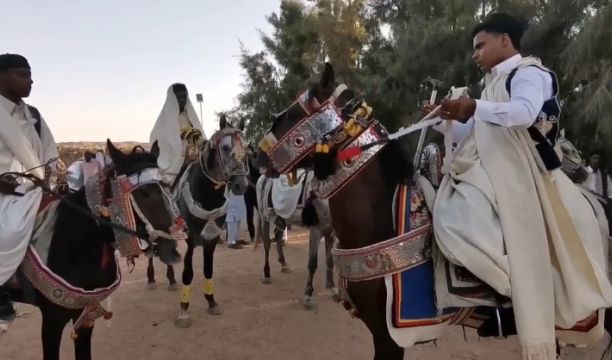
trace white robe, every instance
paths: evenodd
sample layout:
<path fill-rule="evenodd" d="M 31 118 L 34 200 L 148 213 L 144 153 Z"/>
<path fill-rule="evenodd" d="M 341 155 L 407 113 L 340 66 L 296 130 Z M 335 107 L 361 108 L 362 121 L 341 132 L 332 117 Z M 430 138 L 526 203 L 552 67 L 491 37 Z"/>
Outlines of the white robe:
<path fill-rule="evenodd" d="M 41 118 L 41 136 L 37 135 L 34 125 L 35 121 L 24 103 L 16 105 L 0 95 L 0 173 L 11 172 L 23 172 L 38 166 L 58 156 L 57 148 L 53 137 L 44 120 Z M 18 187 L 17 191 L 26 194 L 21 197 L 0 194 L 0 285 L 5 283 L 14 273 L 24 257 L 30 238 L 42 196 L 41 188 L 32 188 L 29 183 L 24 183 Z M 30 172 L 40 178 L 44 178 L 44 168 L 38 168 Z"/>
<path fill-rule="evenodd" d="M 158 160 L 158 165 L 166 183 L 172 183 L 178 174 L 184 162 L 185 152 L 186 146 L 180 137 L 181 127 L 180 122 L 185 119 L 179 119 L 179 107 L 178 102 L 171 85 L 168 89 L 165 103 L 161 111 L 150 135 L 150 143 L 158 142 L 160 153 Z M 185 107 L 185 111 L 189 122 L 194 129 L 198 129 L 204 138 L 205 135 L 198 117 L 188 97 Z"/>
<path fill-rule="evenodd" d="M 607 279 L 602 234 L 589 202 L 560 170 L 546 171 L 525 128 L 497 126 L 486 121 L 476 121 L 471 131 L 458 147 L 450 171 L 440 186 L 434 208 L 434 230 L 439 248 L 450 261 L 465 267 L 500 293 L 512 298 L 519 339 L 522 346 L 522 359 L 555 359 L 555 325 L 568 329 L 597 310 L 612 306 L 612 287 Z M 510 99 L 504 84 L 509 73 L 500 73 L 491 80 L 483 92 L 483 99 L 495 103 L 508 103 Z M 516 66 L 523 67 L 539 63 L 536 59 L 524 58 Z M 598 324 L 594 338 L 603 336 L 603 324 Z M 438 302 L 444 301 L 445 293 L 437 293 Z"/>

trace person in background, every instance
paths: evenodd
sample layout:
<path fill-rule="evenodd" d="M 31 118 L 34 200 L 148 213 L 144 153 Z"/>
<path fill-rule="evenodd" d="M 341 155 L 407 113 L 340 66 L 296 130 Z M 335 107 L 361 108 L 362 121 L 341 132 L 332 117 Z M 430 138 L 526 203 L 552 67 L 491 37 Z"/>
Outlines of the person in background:
<path fill-rule="evenodd" d="M 82 163 L 83 179 L 86 183 L 88 178 L 95 176 L 103 169 L 103 167 L 96 158 L 94 154 L 90 151 L 85 151 L 84 156 L 84 162 Z"/>
<path fill-rule="evenodd" d="M 589 174 L 585 184 L 589 190 L 605 198 L 610 198 L 609 190 L 612 186 L 612 182 L 604 161 L 605 160 L 603 151 L 599 150 L 594 150 L 589 159 L 587 170 Z"/>

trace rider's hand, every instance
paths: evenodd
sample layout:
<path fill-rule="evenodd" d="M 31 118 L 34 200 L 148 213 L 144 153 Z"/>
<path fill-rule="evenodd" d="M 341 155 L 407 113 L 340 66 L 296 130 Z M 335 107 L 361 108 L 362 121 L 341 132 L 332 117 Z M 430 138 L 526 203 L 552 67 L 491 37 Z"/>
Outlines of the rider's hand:
<path fill-rule="evenodd" d="M 476 109 L 476 101 L 468 96 L 462 96 L 455 100 L 446 99 L 442 100 L 441 105 L 440 117 L 446 120 L 455 120 L 466 123 L 474 114 Z"/>
<path fill-rule="evenodd" d="M 431 113 L 437 106 L 438 105 L 427 103 L 423 105 L 421 109 L 421 116 L 424 117 Z"/>

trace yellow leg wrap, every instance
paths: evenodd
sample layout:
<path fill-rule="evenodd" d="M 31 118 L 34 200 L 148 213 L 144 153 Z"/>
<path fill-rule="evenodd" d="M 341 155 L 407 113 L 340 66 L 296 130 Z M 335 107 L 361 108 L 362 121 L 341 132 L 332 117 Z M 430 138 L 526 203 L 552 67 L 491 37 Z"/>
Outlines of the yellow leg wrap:
<path fill-rule="evenodd" d="M 181 298 L 181 303 L 188 303 L 190 302 L 191 290 L 191 285 L 184 285 L 182 289 Z"/>
<path fill-rule="evenodd" d="M 214 292 L 214 284 L 212 279 L 204 279 L 203 282 L 203 293 L 206 295 L 212 295 Z"/>

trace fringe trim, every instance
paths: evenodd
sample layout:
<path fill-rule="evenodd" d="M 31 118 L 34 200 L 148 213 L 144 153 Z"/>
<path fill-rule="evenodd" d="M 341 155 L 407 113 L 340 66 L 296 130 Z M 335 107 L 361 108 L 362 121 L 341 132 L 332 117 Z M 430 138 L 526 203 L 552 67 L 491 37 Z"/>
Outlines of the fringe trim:
<path fill-rule="evenodd" d="M 556 348 L 554 343 L 543 343 L 541 344 L 522 345 L 522 360 L 557 360 Z"/>

